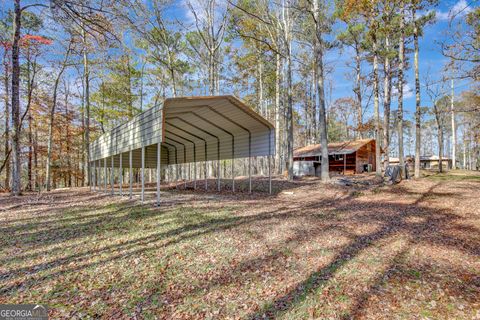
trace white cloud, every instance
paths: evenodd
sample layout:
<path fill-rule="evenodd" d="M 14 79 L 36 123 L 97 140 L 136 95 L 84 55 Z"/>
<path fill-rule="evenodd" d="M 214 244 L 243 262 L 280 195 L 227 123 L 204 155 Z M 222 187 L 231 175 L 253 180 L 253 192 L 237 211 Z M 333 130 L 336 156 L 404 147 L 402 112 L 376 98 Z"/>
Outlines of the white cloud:
<path fill-rule="evenodd" d="M 403 87 L 403 97 L 404 99 L 408 99 L 414 96 L 414 93 L 412 89 L 408 83 L 405 83 Z M 394 96 L 398 96 L 398 90 L 396 86 L 395 86 L 393 87 L 392 88 L 392 95 Z"/>
<path fill-rule="evenodd" d="M 466 1 L 467 0 L 460 0 L 452 7 L 451 7 L 449 11 L 445 11 L 437 10 L 436 13 L 436 18 L 441 21 L 445 21 L 450 19 L 453 17 L 462 17 L 471 12 L 473 10 L 472 9 Z"/>
<path fill-rule="evenodd" d="M 208 2 L 204 0 L 184 0 L 181 2 L 184 10 L 185 19 L 187 23 L 193 24 L 196 20 L 195 15 L 201 24 L 205 24 L 207 19 L 207 14 Z M 215 18 L 214 24 L 216 25 L 220 23 L 226 11 L 228 5 L 228 1 L 219 1 L 214 3 L 214 12 Z"/>

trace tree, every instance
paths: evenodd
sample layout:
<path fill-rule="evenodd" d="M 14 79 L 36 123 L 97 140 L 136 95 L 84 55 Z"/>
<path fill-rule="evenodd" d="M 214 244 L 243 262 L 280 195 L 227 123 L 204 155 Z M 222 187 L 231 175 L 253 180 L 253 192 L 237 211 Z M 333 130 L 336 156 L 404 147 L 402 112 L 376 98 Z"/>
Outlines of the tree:
<path fill-rule="evenodd" d="M 135 32 L 138 38 L 137 45 L 147 52 L 147 56 L 148 62 L 157 64 L 159 68 L 165 68 L 170 81 L 171 93 L 172 97 L 178 96 L 178 85 L 182 84 L 184 75 L 190 70 L 188 64 L 182 56 L 188 51 L 187 45 L 184 36 L 173 22 L 164 18 L 164 12 L 168 4 L 160 0 L 154 0 L 148 7 L 143 1 L 135 0 L 126 0 L 124 5 L 120 7 L 120 12 L 117 14 L 124 18 Z"/>
<path fill-rule="evenodd" d="M 86 32 L 91 32 L 94 30 L 101 32 L 107 32 L 103 24 L 98 22 L 95 15 L 98 11 L 104 11 L 100 8 L 97 8 L 88 1 L 82 2 L 78 2 L 67 0 L 51 0 L 52 7 L 42 2 L 36 2 L 30 3 L 22 7 L 21 0 L 14 0 L 13 11 L 13 32 L 11 56 L 12 64 L 12 89 L 11 100 L 12 132 L 11 145 L 13 157 L 12 158 L 12 195 L 17 196 L 21 194 L 21 182 L 20 133 L 21 129 L 20 116 L 20 44 L 22 23 L 22 14 L 31 8 L 38 7 L 51 8 L 55 14 L 55 18 L 59 19 L 68 20 L 78 25 L 83 21 L 87 20 L 88 23 L 82 24 Z"/>
<path fill-rule="evenodd" d="M 370 53 L 372 57 L 373 77 L 374 114 L 375 132 L 375 137 L 377 140 L 375 151 L 376 175 L 381 177 L 381 152 L 379 140 L 380 138 L 380 125 L 379 102 L 379 82 L 378 67 L 380 54 L 379 45 L 379 40 L 380 22 L 378 21 L 380 14 L 379 6 L 380 2 L 375 0 L 367 1 L 346 0 L 344 4 L 343 19 L 350 20 L 359 16 L 366 20 L 369 29 L 367 34 L 368 46 Z"/>
<path fill-rule="evenodd" d="M 417 11 L 424 9 L 429 5 L 433 4 L 433 1 L 412 0 L 411 7 L 411 15 L 413 26 L 414 52 L 415 87 L 415 104 L 416 108 L 415 115 L 415 159 L 414 172 L 415 178 L 420 178 L 420 167 L 421 145 L 421 107 L 420 86 L 419 63 L 419 37 L 421 36 L 423 27 L 434 18 L 434 13 L 428 14 L 417 19 Z"/>
<path fill-rule="evenodd" d="M 432 102 L 433 108 L 433 112 L 437 128 L 437 134 L 439 165 L 439 172 L 443 172 L 443 166 L 442 161 L 444 153 L 443 146 L 444 148 L 444 140 L 445 124 L 444 109 L 440 107 L 442 101 L 445 102 L 445 97 L 441 98 L 441 87 L 435 84 L 431 81 L 427 80 L 427 85 L 426 90 Z"/>
<path fill-rule="evenodd" d="M 400 15 L 399 28 L 400 35 L 399 40 L 399 45 L 398 54 L 399 58 L 398 77 L 398 98 L 397 121 L 398 151 L 399 163 L 402 173 L 402 177 L 406 176 L 405 175 L 404 150 L 404 144 L 403 140 L 404 136 L 403 127 L 404 123 L 403 118 L 403 97 L 404 79 L 405 57 L 405 0 L 400 0 L 400 4 L 399 15 Z"/>
<path fill-rule="evenodd" d="M 5 89 L 4 98 L 5 126 L 4 133 L 5 140 L 4 149 L 4 162 L 1 169 L 5 168 L 5 178 L 4 182 L 6 191 L 8 190 L 10 185 L 10 155 L 11 151 L 10 144 L 10 113 L 9 90 L 10 86 L 9 82 L 10 78 L 10 68 L 11 64 L 9 55 L 9 51 L 11 47 L 10 42 L 6 40 L 2 40 L 2 46 L 4 50 L 4 53 L 2 57 L 4 72 L 3 78 L 4 84 L 4 91 Z"/>
<path fill-rule="evenodd" d="M 56 75 L 53 87 L 53 91 L 52 104 L 50 108 L 49 114 L 48 133 L 47 156 L 46 165 L 46 190 L 49 191 L 51 190 L 51 161 L 52 157 L 53 137 L 53 131 L 55 115 L 57 103 L 58 88 L 64 72 L 67 67 L 69 62 L 68 60 L 72 49 L 73 43 L 73 38 L 70 38 L 67 49 L 66 49 L 64 54 L 64 58 L 60 65 L 60 69 L 57 75 Z"/>
<path fill-rule="evenodd" d="M 392 50 L 392 46 L 391 41 L 394 40 L 395 35 L 395 31 L 398 27 L 395 17 L 396 2 L 385 1 L 382 14 L 382 25 L 380 29 L 383 37 L 384 43 L 382 55 L 384 62 L 384 83 L 383 87 L 384 91 L 383 98 L 383 143 L 385 166 L 389 166 L 389 155 L 390 151 L 389 147 L 390 141 L 390 113 L 392 89 L 392 78 L 393 74 L 392 69 L 392 59 L 396 57 L 396 52 Z"/>
<path fill-rule="evenodd" d="M 191 47 L 201 60 L 206 63 L 208 71 L 208 79 L 209 95 L 217 95 L 219 91 L 219 83 L 220 59 L 219 54 L 225 35 L 229 13 L 229 6 L 227 5 L 221 13 L 219 17 L 217 17 L 219 3 L 215 0 L 205 0 L 197 2 L 199 6 L 194 6 L 191 1 L 187 1 L 187 5 L 194 18 L 194 26 L 196 31 L 187 34 L 187 39 Z"/>
<path fill-rule="evenodd" d="M 22 10 L 20 0 L 14 0 L 14 17 L 12 49 L 12 95 L 11 99 L 12 119 L 12 133 L 11 146 L 13 155 L 12 160 L 13 165 L 12 172 L 12 195 L 17 196 L 21 194 L 21 188 L 20 141 L 20 69 L 19 52 Z"/>
<path fill-rule="evenodd" d="M 321 15 L 319 0 L 314 0 L 312 3 L 313 18 L 315 23 L 315 30 L 316 40 L 314 50 L 317 80 L 317 90 L 319 98 L 319 121 L 318 121 L 322 160 L 321 161 L 321 178 L 323 182 L 327 182 L 330 180 L 329 173 L 328 148 L 327 126 L 326 122 L 325 101 L 324 76 L 323 55 L 324 46 L 323 35 L 325 31 L 325 17 Z"/>
<path fill-rule="evenodd" d="M 286 158 L 287 166 L 288 180 L 293 180 L 293 107 L 292 78 L 292 29 L 293 19 L 292 15 L 291 4 L 289 0 L 284 0 L 282 3 L 282 11 L 281 18 L 283 29 L 282 38 L 285 49 L 286 63 L 286 93 L 287 97 L 285 121 L 286 125 L 287 141 L 287 154 Z"/>
<path fill-rule="evenodd" d="M 457 12 L 452 12 L 450 16 L 449 26 L 450 26 L 448 33 L 440 43 L 443 55 L 450 58 L 452 61 L 460 66 L 459 71 L 458 78 L 469 78 L 478 81 L 480 77 L 480 7 L 473 8 L 472 11 L 465 15 L 461 14 L 472 4 L 466 3 L 466 7 L 462 8 Z"/>
<path fill-rule="evenodd" d="M 274 57 L 275 61 L 274 90 L 274 104 L 275 142 L 275 168 L 278 174 L 282 173 L 283 163 L 281 163 L 282 153 L 282 125 L 284 125 L 284 109 L 281 99 L 283 78 L 282 77 L 282 71 L 285 58 L 283 35 L 283 24 L 280 18 L 280 6 L 270 6 L 269 2 L 264 0 L 254 1 L 255 2 L 247 1 L 229 2 L 234 8 L 230 25 L 232 29 L 247 45 L 251 42 L 255 42 L 261 53 L 265 55 L 271 53 Z"/>
<path fill-rule="evenodd" d="M 355 72 L 355 82 L 353 91 L 354 91 L 356 98 L 357 127 L 356 134 L 357 139 L 363 139 L 363 130 L 361 130 L 363 123 L 362 93 L 362 78 L 361 63 L 364 58 L 363 55 L 365 48 L 365 25 L 359 21 L 350 21 L 346 20 L 347 26 L 346 30 L 339 34 L 336 38 L 344 45 L 349 46 L 354 49 L 355 55 L 355 64 L 354 68 Z M 338 15 L 342 18 L 342 13 Z"/>

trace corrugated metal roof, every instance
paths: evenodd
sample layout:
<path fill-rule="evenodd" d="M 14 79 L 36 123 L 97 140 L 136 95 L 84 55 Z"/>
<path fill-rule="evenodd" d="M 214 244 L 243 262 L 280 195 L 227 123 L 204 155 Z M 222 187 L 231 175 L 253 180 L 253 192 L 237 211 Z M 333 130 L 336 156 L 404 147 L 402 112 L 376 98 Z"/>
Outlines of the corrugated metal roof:
<path fill-rule="evenodd" d="M 117 155 L 146 146 L 149 154 L 155 155 L 158 141 L 162 143 L 162 164 L 184 163 L 197 161 L 239 158 L 254 156 L 274 155 L 274 129 L 273 125 L 237 98 L 232 96 L 206 96 L 204 97 L 183 97 L 166 99 L 163 105 L 148 110 L 100 137 L 91 144 L 91 157 L 93 161 Z M 137 167 L 141 165 L 138 152 L 134 152 L 133 166 Z M 164 157 L 165 150 L 169 156 Z M 122 161 L 123 166 L 129 164 Z"/>
<path fill-rule="evenodd" d="M 336 154 L 350 154 L 355 152 L 363 146 L 371 142 L 375 142 L 375 139 L 361 139 L 359 140 L 355 140 L 342 142 L 328 143 L 328 149 L 329 155 Z M 321 156 L 321 144 L 315 144 L 299 148 L 294 150 L 294 157 Z"/>

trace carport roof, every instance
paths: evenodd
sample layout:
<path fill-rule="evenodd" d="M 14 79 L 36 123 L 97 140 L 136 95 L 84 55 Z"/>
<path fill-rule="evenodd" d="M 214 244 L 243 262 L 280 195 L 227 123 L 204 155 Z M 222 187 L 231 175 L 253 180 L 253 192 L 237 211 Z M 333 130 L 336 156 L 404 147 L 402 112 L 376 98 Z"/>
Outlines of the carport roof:
<path fill-rule="evenodd" d="M 146 147 L 146 159 L 147 167 L 154 167 L 157 144 L 161 142 L 162 150 L 162 164 L 184 163 L 211 160 L 218 160 L 256 156 L 274 155 L 274 128 L 272 124 L 236 97 L 226 95 L 219 96 L 182 97 L 166 99 L 163 104 L 147 110 L 136 116 L 132 119 L 100 137 L 91 144 L 90 152 L 92 161 L 98 160 L 113 156 L 124 157 L 126 152 L 133 151 L 133 167 L 139 167 L 139 151 L 142 147 Z M 123 161 L 122 166 L 128 166 L 128 161 Z M 120 165 L 115 159 L 115 166 Z"/>

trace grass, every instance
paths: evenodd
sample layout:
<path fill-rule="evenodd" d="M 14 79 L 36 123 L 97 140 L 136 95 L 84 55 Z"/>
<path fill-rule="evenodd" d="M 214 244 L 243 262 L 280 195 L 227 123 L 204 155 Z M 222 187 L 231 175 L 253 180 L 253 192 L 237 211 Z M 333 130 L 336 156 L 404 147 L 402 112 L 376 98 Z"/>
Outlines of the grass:
<path fill-rule="evenodd" d="M 53 192 L 52 196 L 34 200 L 29 198 L 0 201 L 0 262 L 0 303 L 46 303 L 50 308 L 52 318 L 124 318 L 139 317 L 147 319 L 271 318 L 290 319 L 329 318 L 333 319 L 382 318 L 471 318 L 480 317 L 479 209 L 476 205 L 479 184 L 476 178 L 457 179 L 450 174 L 443 180 L 433 176 L 379 189 L 354 190 L 347 187 L 301 184 L 290 186 L 289 193 L 272 197 L 221 194 L 207 198 L 190 192 L 165 194 L 164 204 L 160 208 L 114 197 L 92 194 L 84 190 Z"/>
<path fill-rule="evenodd" d="M 428 179 L 435 181 L 473 181 L 480 182 L 480 174 L 475 174 L 469 171 L 463 170 L 451 170 L 449 171 L 440 173 L 432 171 L 424 171 L 424 176 Z"/>

